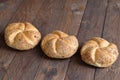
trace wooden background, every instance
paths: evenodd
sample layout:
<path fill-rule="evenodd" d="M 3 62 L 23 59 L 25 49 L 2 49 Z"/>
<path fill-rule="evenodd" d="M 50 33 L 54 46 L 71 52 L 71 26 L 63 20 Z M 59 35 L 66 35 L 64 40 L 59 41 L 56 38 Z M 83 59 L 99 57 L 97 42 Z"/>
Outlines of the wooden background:
<path fill-rule="evenodd" d="M 41 49 L 39 44 L 36 48 L 26 51 L 18 51 L 10 48 L 5 44 L 4 39 L 4 30 L 6 26 L 10 23 L 15 22 L 30 22 L 37 27 L 40 31 L 43 37 L 47 34 L 54 30 L 61 30 L 67 33 L 76 35 L 79 41 L 79 43 L 80 47 L 81 47 L 83 43 L 92 37 L 97 36 L 102 37 L 117 44 L 119 49 L 120 49 L 120 0 L 0 0 L 0 80 L 119 80 L 120 78 L 120 56 L 114 65 L 110 67 L 106 68 L 98 68 L 90 66 L 81 61 L 80 54 L 80 48 L 79 48 L 77 53 L 72 57 L 69 59 L 61 60 L 51 59 L 45 56 Z"/>

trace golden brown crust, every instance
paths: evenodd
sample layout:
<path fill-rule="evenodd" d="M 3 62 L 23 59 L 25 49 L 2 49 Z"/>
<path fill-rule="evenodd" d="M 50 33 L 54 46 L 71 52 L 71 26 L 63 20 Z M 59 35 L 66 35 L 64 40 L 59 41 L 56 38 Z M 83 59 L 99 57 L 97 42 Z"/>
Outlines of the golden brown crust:
<path fill-rule="evenodd" d="M 116 60 L 118 56 L 119 55 L 118 50 L 116 45 L 112 43 L 110 43 L 104 39 L 103 38 L 95 37 L 85 43 L 82 48 L 81 51 L 81 56 L 83 61 L 91 65 L 98 67 L 107 67 L 112 65 Z"/>
<path fill-rule="evenodd" d="M 75 36 L 71 36 L 61 31 L 57 31 L 59 30 L 55 31 L 45 36 L 42 41 L 41 46 L 42 49 L 46 55 L 52 58 L 62 58 L 60 59 L 64 58 L 68 58 L 72 56 L 77 51 L 78 47 L 78 41 L 76 37 Z"/>
<path fill-rule="evenodd" d="M 27 22 L 23 23 L 13 23 L 8 25 L 5 30 L 5 39 L 8 46 L 14 48 L 14 49 L 23 50 L 27 50 L 33 48 L 37 45 L 41 38 L 41 35 L 39 31 L 31 24 Z"/>

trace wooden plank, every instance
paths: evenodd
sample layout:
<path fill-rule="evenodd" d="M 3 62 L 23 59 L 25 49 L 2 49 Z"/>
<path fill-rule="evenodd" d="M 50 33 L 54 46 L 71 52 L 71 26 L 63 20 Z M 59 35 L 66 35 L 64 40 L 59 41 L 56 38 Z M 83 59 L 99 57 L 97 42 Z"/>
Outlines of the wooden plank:
<path fill-rule="evenodd" d="M 0 34 L 2 32 L 4 28 L 11 18 L 14 13 L 17 9 L 19 5 L 20 5 L 23 0 L 3 0 L 5 1 L 1 0 L 0 3 Z M 0 38 L 1 40 L 1 36 Z"/>
<path fill-rule="evenodd" d="M 17 11 L 9 22 L 9 23 L 14 22 L 28 21 L 31 22 L 34 20 L 37 13 L 43 1 L 44 0 L 33 0 L 35 1 L 31 0 L 24 0 L 22 4 L 18 9 Z M 3 44 L 0 49 L 0 54 L 1 52 L 0 57 L 1 67 L 0 67 L 2 72 L 0 73 L 3 74 L 4 73 L 5 74 L 7 69 L 8 69 L 8 68 L 16 53 L 18 53 L 19 55 L 20 51 L 17 51 L 6 46 L 4 42 L 1 44 Z M 4 75 L 2 75 L 1 78 L 2 80 L 3 76 L 5 80 L 8 79 L 14 80 L 18 80 L 19 79 L 15 79 L 13 78 L 11 79 L 12 76 L 10 77 L 6 75 L 5 76 L 5 78 Z M 12 73 L 10 74 L 13 74 L 13 70 Z"/>
<path fill-rule="evenodd" d="M 106 18 L 103 32 L 103 38 L 107 39 L 109 41 L 116 43 L 118 47 L 119 50 L 120 48 L 120 35 L 119 37 L 120 31 L 120 0 L 109 0 L 109 4 L 108 5 L 110 6 L 108 6 Z M 95 75 L 95 80 L 119 80 L 120 78 L 120 56 L 119 56 L 116 62 L 110 67 L 102 69 L 97 69 Z"/>
<path fill-rule="evenodd" d="M 40 31 L 41 31 L 43 36 L 52 31 L 58 29 L 56 30 L 61 30 L 67 33 L 76 35 L 79 29 L 80 24 L 84 11 L 87 1 L 88 0 L 46 0 L 46 2 L 45 2 L 40 10 L 39 14 L 37 18 L 39 18 L 35 21 L 35 25 L 40 27 Z M 39 68 L 36 75 L 34 80 L 40 80 L 38 79 L 45 80 L 64 80 L 67 68 L 68 68 L 69 59 L 62 60 L 56 59 L 51 59 L 45 56 L 43 52 L 39 52 L 41 55 L 39 61 L 40 65 L 39 63 Z"/>
<path fill-rule="evenodd" d="M 103 26 L 104 22 L 105 15 L 107 4 L 107 0 L 88 0 L 88 2 L 86 8 L 85 13 L 83 17 L 83 19 L 81 24 L 80 29 L 78 33 L 78 36 L 80 47 L 82 46 L 84 42 L 92 38 L 93 37 L 97 36 L 101 36 Z M 94 77 L 95 67 L 90 66 L 83 62 L 80 57 L 80 48 L 78 52 L 73 58 L 72 56 L 72 58 L 69 64 L 69 65 L 66 75 L 65 80 L 94 80 Z"/>

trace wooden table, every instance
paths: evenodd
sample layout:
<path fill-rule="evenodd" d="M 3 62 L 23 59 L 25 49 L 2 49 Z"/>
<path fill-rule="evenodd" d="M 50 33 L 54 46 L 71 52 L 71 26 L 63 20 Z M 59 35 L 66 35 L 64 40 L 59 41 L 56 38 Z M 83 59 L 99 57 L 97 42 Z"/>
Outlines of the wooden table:
<path fill-rule="evenodd" d="M 81 60 L 80 53 L 80 49 L 83 43 L 89 39 L 95 36 L 103 37 L 104 38 L 117 44 L 120 50 L 120 0 L 0 0 L 0 80 L 120 80 L 120 56 L 118 59 L 115 63 L 115 64 L 110 67 L 106 68 L 97 68 L 90 66 L 86 64 Z M 60 60 L 58 59 L 51 59 L 44 55 L 39 45 L 35 48 L 31 50 L 25 51 L 18 51 L 10 48 L 5 44 L 4 39 L 4 30 L 6 26 L 10 23 L 15 22 L 27 22 L 31 22 L 31 23 L 37 27 L 40 31 L 43 37 L 47 34 L 54 30 L 61 30 L 67 33 L 76 35 L 79 41 L 80 46 L 77 53 L 72 57 L 69 59 Z"/>

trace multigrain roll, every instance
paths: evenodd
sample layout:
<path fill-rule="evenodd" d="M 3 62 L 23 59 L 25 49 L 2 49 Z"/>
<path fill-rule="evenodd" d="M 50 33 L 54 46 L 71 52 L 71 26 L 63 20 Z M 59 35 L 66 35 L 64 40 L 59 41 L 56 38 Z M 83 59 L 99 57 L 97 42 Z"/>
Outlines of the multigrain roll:
<path fill-rule="evenodd" d="M 12 23 L 7 26 L 5 30 L 5 40 L 7 45 L 12 48 L 19 50 L 28 50 L 34 48 L 39 42 L 41 38 L 41 35 L 39 31 L 31 24 L 27 22 L 23 23 Z"/>
<path fill-rule="evenodd" d="M 119 54 L 118 51 L 117 46 L 114 44 L 109 42 L 102 38 L 96 37 L 93 38 L 85 43 L 82 48 L 81 51 L 81 56 L 83 61 L 88 64 L 98 67 L 108 67 L 112 65 L 117 59 Z"/>
<path fill-rule="evenodd" d="M 68 58 L 75 54 L 78 48 L 78 41 L 76 37 L 72 35 L 69 35 L 61 31 L 57 30 L 55 31 L 54 31 L 51 33 L 45 36 L 42 41 L 41 46 L 42 49 L 45 54 L 49 57 L 53 58 L 57 58 L 61 59 Z"/>

